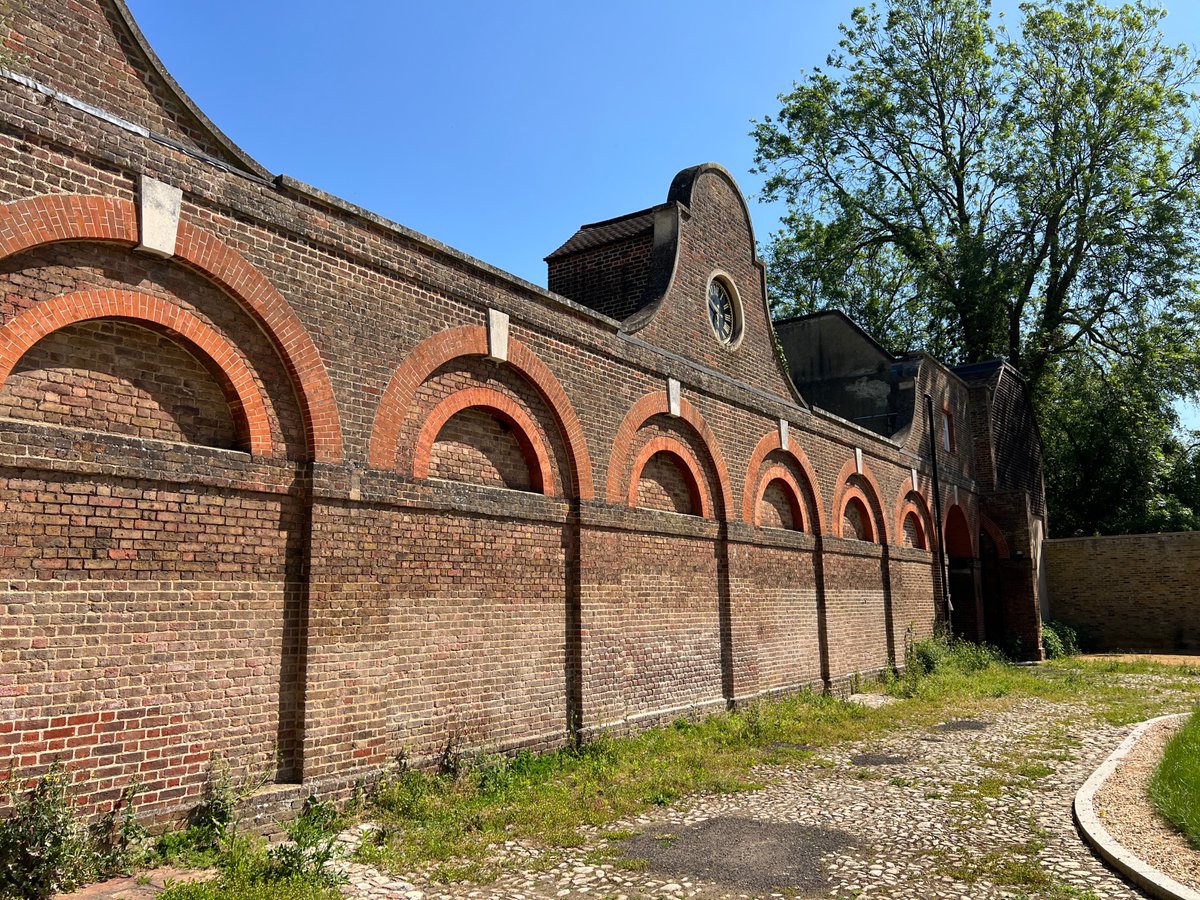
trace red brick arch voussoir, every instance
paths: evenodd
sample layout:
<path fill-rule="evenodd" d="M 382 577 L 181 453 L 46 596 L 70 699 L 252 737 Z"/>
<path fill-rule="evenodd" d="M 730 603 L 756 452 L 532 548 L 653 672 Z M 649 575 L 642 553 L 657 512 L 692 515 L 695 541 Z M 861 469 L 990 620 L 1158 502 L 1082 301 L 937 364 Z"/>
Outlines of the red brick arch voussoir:
<path fill-rule="evenodd" d="M 139 231 L 135 207 L 131 201 L 99 196 L 65 195 L 47 195 L 0 204 L 0 258 L 45 244 L 66 241 L 90 240 L 135 245 L 139 242 Z"/>
<path fill-rule="evenodd" d="M 459 391 L 443 399 L 431 412 L 421 428 L 414 451 L 413 468 L 414 479 L 427 478 L 433 446 L 443 426 L 457 413 L 470 408 L 482 409 L 498 417 L 511 427 L 529 469 L 534 489 L 548 496 L 556 494 L 548 453 L 537 426 L 522 408 L 510 398 L 491 388 L 475 387 Z"/>
<path fill-rule="evenodd" d="M 811 533 L 811 523 L 805 509 L 804 491 L 794 473 L 783 463 L 775 462 L 761 470 L 761 491 L 755 506 L 753 524 L 758 527 L 762 527 L 761 514 L 763 498 L 768 487 L 775 481 L 779 481 L 786 485 L 788 493 L 787 497 L 793 518 L 793 530 Z"/>
<path fill-rule="evenodd" d="M 118 319 L 148 326 L 171 337 L 177 337 L 209 361 L 220 373 L 219 380 L 234 418 L 252 455 L 270 455 L 273 450 L 265 401 L 251 371 L 231 343 L 188 311 L 153 296 L 129 290 L 106 289 L 77 292 L 42 301 L 28 308 L 0 328 L 0 386 L 4 383 L 23 355 L 41 339 L 58 330 L 79 322 L 98 319 Z"/>
<path fill-rule="evenodd" d="M 953 501 L 953 495 L 949 493 L 944 502 L 944 519 L 941 525 L 940 536 L 948 556 L 951 552 L 950 525 L 956 511 L 965 524 L 965 539 L 969 553 L 959 555 L 978 558 L 978 539 L 976 530 L 971 527 L 971 518 L 966 507 Z M 965 549 L 959 546 L 959 550 Z"/>
<path fill-rule="evenodd" d="M 925 535 L 926 550 L 933 550 L 933 525 L 934 519 L 923 492 L 912 488 L 911 482 L 906 480 L 901 485 L 895 501 L 894 538 L 896 546 L 903 546 L 904 538 L 903 522 L 908 512 L 915 511 Z"/>
<path fill-rule="evenodd" d="M 368 460 L 372 468 L 394 470 L 397 464 L 397 449 L 401 431 L 419 388 L 441 366 L 460 357 L 488 355 L 487 330 L 481 326 L 461 326 L 444 331 L 425 340 L 407 354 L 394 373 L 381 397 L 372 426 Z M 530 348 L 510 337 L 507 363 L 534 387 L 545 402 L 565 444 L 575 496 L 585 500 L 593 497 L 593 479 L 590 459 L 582 426 L 562 386 L 551 370 Z"/>
<path fill-rule="evenodd" d="M 871 500 L 861 488 L 853 484 L 849 484 L 840 498 L 841 520 L 836 533 L 838 537 L 846 538 L 844 531 L 845 526 L 844 521 L 845 512 L 852 502 L 860 502 L 867 516 L 865 526 L 870 532 L 865 539 L 869 542 L 882 545 L 885 541 L 886 535 L 881 531 L 878 518 L 874 510 Z"/>
<path fill-rule="evenodd" d="M 613 442 L 606 488 L 606 501 L 611 504 L 627 504 L 630 494 L 629 486 L 632 481 L 631 450 L 637 432 L 653 416 L 669 413 L 668 395 L 666 391 L 648 393 L 634 403 L 618 428 Z M 718 483 L 717 487 L 722 506 L 713 514 L 721 518 L 727 517 L 733 508 L 727 467 L 715 436 L 701 414 L 687 399 L 680 398 L 679 418 L 690 426 L 699 439 L 715 472 Z M 701 477 L 700 483 L 706 485 L 707 479 Z"/>
<path fill-rule="evenodd" d="M 677 459 L 683 466 L 689 476 L 689 490 L 694 508 L 701 517 L 708 518 L 712 517 L 712 503 L 707 484 L 698 462 L 690 449 L 676 438 L 668 436 L 659 436 L 642 447 L 635 458 L 631 470 L 627 501 L 628 506 L 635 508 L 638 504 L 638 488 L 642 472 L 646 464 L 656 453 L 665 452 Z"/>
<path fill-rule="evenodd" d="M 773 430 L 762 437 L 752 452 L 747 468 L 743 489 L 743 520 L 749 524 L 757 524 L 757 509 L 766 485 L 761 470 L 764 461 L 769 454 L 778 450 L 787 455 L 798 467 L 804 476 L 816 519 L 811 525 L 813 534 L 825 534 L 826 524 L 814 469 L 803 450 L 791 447 L 792 440 L 785 451 L 781 445 L 778 431 Z"/>
<path fill-rule="evenodd" d="M 831 508 L 831 528 L 837 528 L 840 535 L 840 526 L 846 501 L 853 494 L 860 496 L 872 516 L 876 542 L 882 545 L 889 543 L 886 511 L 881 500 L 882 494 L 876 480 L 864 461 L 861 474 L 856 471 L 855 460 L 851 459 L 844 464 L 837 477 L 836 487 Z M 857 474 L 870 489 L 870 493 L 865 493 L 851 483 L 850 479 Z"/>
<path fill-rule="evenodd" d="M 341 462 L 343 449 L 340 422 L 332 387 L 318 350 L 285 298 L 241 255 L 210 232 L 185 222 L 180 222 L 175 251 L 176 257 L 222 288 L 251 315 L 270 338 L 291 377 L 303 416 L 309 452 L 317 462 Z M 131 201 L 113 197 L 72 195 L 47 195 L 0 204 L 0 258 L 44 244 L 67 241 L 95 241 L 134 245 L 140 241 L 136 209 Z"/>
<path fill-rule="evenodd" d="M 339 413 L 331 384 L 324 363 L 314 342 L 282 294 L 255 268 L 236 251 L 211 233 L 181 220 L 176 245 L 176 256 L 218 284 L 250 312 L 274 343 L 292 379 L 305 421 L 310 452 L 316 462 L 337 463 L 343 459 L 343 444 Z"/>
<path fill-rule="evenodd" d="M 992 539 L 997 549 L 998 556 L 1002 559 L 1009 559 L 1011 554 L 1008 543 L 1002 532 L 996 524 L 986 516 L 981 514 L 980 517 L 980 528 L 981 532 L 986 532 Z"/>

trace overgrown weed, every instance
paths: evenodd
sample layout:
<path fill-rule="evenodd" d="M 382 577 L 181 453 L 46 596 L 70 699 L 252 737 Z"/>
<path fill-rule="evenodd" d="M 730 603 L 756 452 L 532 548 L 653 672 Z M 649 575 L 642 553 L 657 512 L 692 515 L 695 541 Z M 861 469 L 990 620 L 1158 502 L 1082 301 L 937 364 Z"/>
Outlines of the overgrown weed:
<path fill-rule="evenodd" d="M 222 830 L 218 848 L 210 857 L 218 872 L 217 877 L 209 881 L 172 885 L 159 896 L 164 900 L 290 900 L 334 900 L 342 895 L 337 887 L 346 879 L 329 866 L 337 854 L 337 836 L 345 821 L 332 803 L 310 796 L 305 803 L 300 814 L 285 827 L 289 841 L 267 849 L 259 839 L 237 833 L 236 805 L 233 816 Z M 190 831 L 197 840 L 203 837 L 202 826 L 193 826 Z"/>

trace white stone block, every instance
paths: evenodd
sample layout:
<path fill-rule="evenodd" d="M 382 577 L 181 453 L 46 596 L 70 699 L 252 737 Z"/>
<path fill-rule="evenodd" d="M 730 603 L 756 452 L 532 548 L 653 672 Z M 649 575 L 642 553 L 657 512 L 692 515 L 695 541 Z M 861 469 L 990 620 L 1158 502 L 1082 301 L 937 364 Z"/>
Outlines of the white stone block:
<path fill-rule="evenodd" d="M 174 256 L 178 234 L 182 194 L 180 189 L 159 181 L 143 174 L 139 181 L 139 241 L 138 250 L 160 256 L 169 257 Z"/>
<path fill-rule="evenodd" d="M 487 328 L 488 358 L 503 362 L 508 360 L 509 316 L 505 313 L 489 308 L 487 312 Z"/>

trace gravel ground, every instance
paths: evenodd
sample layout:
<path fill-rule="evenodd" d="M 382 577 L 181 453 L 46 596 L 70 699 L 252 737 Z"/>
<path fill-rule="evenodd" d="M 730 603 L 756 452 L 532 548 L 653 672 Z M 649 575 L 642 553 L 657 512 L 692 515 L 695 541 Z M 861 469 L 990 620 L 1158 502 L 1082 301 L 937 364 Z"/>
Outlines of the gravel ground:
<path fill-rule="evenodd" d="M 626 900 L 644 897 L 794 897 L 949 898 L 969 900 L 992 898 L 1134 898 L 1146 896 L 1109 871 L 1079 838 L 1070 813 L 1075 792 L 1132 729 L 1100 723 L 1082 706 L 1025 698 L 992 715 L 825 749 L 812 764 L 760 770 L 763 789 L 720 796 L 702 797 L 587 833 L 584 847 L 549 852 L 512 840 L 493 855 L 500 872 L 489 884 L 435 884 L 423 872 L 392 880 L 356 866 L 344 891 L 349 898 L 551 898 L 592 896 Z M 1145 675 L 1113 676 L 1151 690 L 1170 690 L 1165 681 Z"/>
<path fill-rule="evenodd" d="M 1200 851 L 1193 849 L 1185 838 L 1157 814 L 1147 796 L 1147 784 L 1167 741 L 1183 722 L 1179 721 L 1156 724 L 1146 732 L 1096 794 L 1094 802 L 1097 812 L 1105 827 L 1115 839 L 1136 856 L 1187 887 L 1200 891 Z"/>

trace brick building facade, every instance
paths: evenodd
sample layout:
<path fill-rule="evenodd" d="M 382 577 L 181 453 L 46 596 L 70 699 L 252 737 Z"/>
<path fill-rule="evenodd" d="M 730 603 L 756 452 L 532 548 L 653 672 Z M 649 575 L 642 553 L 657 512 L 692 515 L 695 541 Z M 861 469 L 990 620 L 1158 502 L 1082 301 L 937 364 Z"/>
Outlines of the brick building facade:
<path fill-rule="evenodd" d="M 1025 482 L 998 479 L 996 430 L 1008 427 L 1002 367 L 961 377 L 927 357 L 879 360 L 875 375 L 907 379 L 904 427 L 873 428 L 807 402 L 778 359 L 747 207 L 729 174 L 711 163 L 680 172 L 660 206 L 583 229 L 549 257 L 551 293 L 255 163 L 210 123 L 163 70 L 120 0 L 26 0 L 11 23 L 12 70 L 0 74 L 0 763 L 34 775 L 57 758 L 88 777 L 90 801 L 105 805 L 137 774 L 145 808 L 166 814 L 196 803 L 216 753 L 242 772 L 267 766 L 296 791 L 342 789 L 397 757 L 429 758 L 449 743 L 494 750 L 543 745 L 805 687 L 836 687 L 902 658 L 906 634 L 927 635 L 941 614 L 937 540 L 944 533 L 959 624 L 970 635 L 1039 652 L 1036 574 L 1042 503 L 1035 434 L 1024 443 Z M 934 396 L 945 441 L 931 448 L 921 396 Z M 934 527 L 931 453 L 938 452 L 944 527 Z"/>

